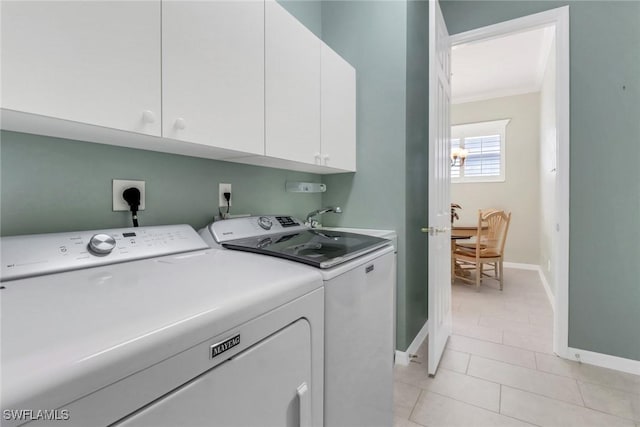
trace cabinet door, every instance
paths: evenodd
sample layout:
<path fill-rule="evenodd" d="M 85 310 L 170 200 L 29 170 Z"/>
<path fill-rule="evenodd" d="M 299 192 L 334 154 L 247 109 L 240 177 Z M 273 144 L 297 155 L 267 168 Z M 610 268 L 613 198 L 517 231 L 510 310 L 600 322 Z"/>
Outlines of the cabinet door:
<path fill-rule="evenodd" d="M 350 171 L 356 171 L 356 78 L 355 69 L 347 62 L 330 48 L 323 43 L 322 47 L 321 68 L 321 146 L 322 164 L 334 168 Z"/>
<path fill-rule="evenodd" d="M 266 11 L 265 46 L 266 124 L 266 155 L 273 157 L 307 163 L 319 163 L 320 137 L 320 40 L 278 4 L 273 0 L 267 0 L 265 5 Z"/>
<path fill-rule="evenodd" d="M 311 379 L 311 348 L 309 324 L 304 320 L 299 321 L 226 362 L 195 379 L 116 425 L 122 427 L 227 426 L 278 426 L 287 427 L 316 425 L 310 418 Z"/>
<path fill-rule="evenodd" d="M 223 0 L 219 1 L 163 1 L 162 26 L 163 136 L 170 138 L 255 154 L 264 154 L 264 1 Z"/>
<path fill-rule="evenodd" d="M 160 1 L 6 1 L 2 0 L 2 108 L 107 127 L 159 136 L 161 99 L 160 70 Z"/>

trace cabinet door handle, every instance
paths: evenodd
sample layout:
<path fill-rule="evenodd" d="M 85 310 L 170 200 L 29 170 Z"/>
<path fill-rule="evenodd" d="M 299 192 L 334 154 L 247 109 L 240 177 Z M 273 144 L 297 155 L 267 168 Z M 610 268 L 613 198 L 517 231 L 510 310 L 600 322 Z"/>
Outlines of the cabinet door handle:
<path fill-rule="evenodd" d="M 317 151 L 314 155 L 315 162 L 313 163 L 318 164 L 322 164 L 322 158 L 320 153 L 318 152 Z"/>
<path fill-rule="evenodd" d="M 155 123 L 156 119 L 155 118 L 155 114 L 150 110 L 145 110 L 143 113 L 142 118 L 143 122 L 149 124 Z"/>
<path fill-rule="evenodd" d="M 322 157 L 324 165 L 327 165 L 330 160 L 330 156 L 327 154 L 325 155 L 322 156 Z"/>
<path fill-rule="evenodd" d="M 182 130 L 186 128 L 186 121 L 182 118 L 177 118 L 175 122 L 174 127 L 179 130 Z"/>
<path fill-rule="evenodd" d="M 303 382 L 297 389 L 297 394 L 299 402 L 299 423 L 300 427 L 311 427 L 311 409 L 310 392 L 306 382 Z"/>

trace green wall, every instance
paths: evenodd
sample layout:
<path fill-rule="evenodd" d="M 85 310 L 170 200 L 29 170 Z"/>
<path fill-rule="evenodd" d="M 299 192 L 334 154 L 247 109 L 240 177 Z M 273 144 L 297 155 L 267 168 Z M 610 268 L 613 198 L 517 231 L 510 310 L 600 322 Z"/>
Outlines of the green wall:
<path fill-rule="evenodd" d="M 477 1 L 443 1 L 442 8 L 449 32 L 453 34 L 565 5 L 570 5 L 570 78 L 571 114 L 570 192 L 569 346 L 640 361 L 640 224 L 640 138 L 640 2 L 590 1 L 563 2 L 547 1 Z"/>
<path fill-rule="evenodd" d="M 418 333 L 428 318 L 428 284 L 427 272 L 428 236 L 419 230 L 428 223 L 428 116 L 429 74 L 428 49 L 429 36 L 428 32 L 429 6 L 428 2 L 420 0 L 409 0 L 407 6 L 407 76 L 406 89 L 407 93 L 406 112 L 406 164 L 405 168 L 406 202 L 406 278 L 407 298 L 406 309 L 407 335 L 410 342 Z"/>
<path fill-rule="evenodd" d="M 405 1 L 329 1 L 322 4 L 322 33 L 324 41 L 357 69 L 357 173 L 322 177 L 328 188 L 322 199 L 323 205 L 338 205 L 344 209 L 341 215 L 325 215 L 322 222 L 326 225 L 385 229 L 396 230 L 398 237 L 397 334 L 397 347 L 404 350 L 413 337 L 407 335 L 406 308 L 406 243 L 405 222 L 406 208 L 405 175 L 406 153 L 405 147 L 406 93 L 406 36 L 407 10 Z"/>
<path fill-rule="evenodd" d="M 184 156 L 2 131 L 0 137 L 0 232 L 2 236 L 130 226 L 131 221 L 129 212 L 112 212 L 112 178 L 146 180 L 146 210 L 139 213 L 140 225 L 187 223 L 197 229 L 207 224 L 217 212 L 218 182 L 231 183 L 233 191 L 232 213 L 284 213 L 302 217 L 321 206 L 321 194 L 286 193 L 284 189 L 286 180 L 321 182 L 321 176 Z"/>
<path fill-rule="evenodd" d="M 294 16 L 311 31 L 318 37 L 322 39 L 322 16 L 321 11 L 322 5 L 322 1 L 318 0 L 277 0 L 277 2 L 285 8 L 288 12 Z"/>

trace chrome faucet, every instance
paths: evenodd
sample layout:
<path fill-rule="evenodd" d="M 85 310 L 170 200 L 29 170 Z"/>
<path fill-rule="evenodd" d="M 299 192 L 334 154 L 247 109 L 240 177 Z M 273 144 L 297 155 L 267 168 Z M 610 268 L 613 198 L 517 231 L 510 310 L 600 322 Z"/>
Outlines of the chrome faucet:
<path fill-rule="evenodd" d="M 305 223 L 305 225 L 308 225 L 312 228 L 316 228 L 320 226 L 320 223 L 312 218 L 317 215 L 322 215 L 322 214 L 331 212 L 336 213 L 342 213 L 342 208 L 335 206 L 337 207 L 328 207 L 310 212 L 307 216 Z"/>

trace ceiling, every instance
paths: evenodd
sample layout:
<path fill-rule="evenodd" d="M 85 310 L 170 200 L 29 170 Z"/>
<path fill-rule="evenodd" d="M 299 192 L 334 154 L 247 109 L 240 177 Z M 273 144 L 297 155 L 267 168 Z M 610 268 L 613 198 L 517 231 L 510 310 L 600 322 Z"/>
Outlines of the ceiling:
<path fill-rule="evenodd" d="M 460 103 L 540 91 L 547 61 L 553 40 L 553 27 L 545 27 L 478 42 L 454 46 L 452 50 L 452 104 Z"/>

